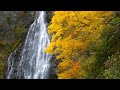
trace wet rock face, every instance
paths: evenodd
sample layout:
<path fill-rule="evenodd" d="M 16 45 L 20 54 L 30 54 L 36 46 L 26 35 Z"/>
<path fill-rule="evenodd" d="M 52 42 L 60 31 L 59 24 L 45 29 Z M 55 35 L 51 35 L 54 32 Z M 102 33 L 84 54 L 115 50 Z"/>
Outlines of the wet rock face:
<path fill-rule="evenodd" d="M 17 63 L 19 63 L 19 57 L 23 47 L 25 39 L 27 35 L 27 33 L 31 24 L 33 23 L 35 16 L 35 11 L 0 11 L 0 52 L 1 50 L 0 55 L 0 63 L 4 63 L 4 66 L 0 66 L 0 67 L 5 68 L 3 70 L 0 68 L 1 69 L 0 72 L 0 78 L 6 78 L 7 62 L 6 62 L 8 58 L 8 57 L 10 54 L 11 53 L 20 45 L 21 46 L 17 49 L 16 53 L 13 54 L 13 59 L 14 57 L 15 63 L 16 63 L 14 67 L 16 67 Z M 55 79 L 57 78 L 56 74 L 57 64 L 55 58 L 56 57 L 52 57 L 51 59 L 50 74 L 50 76 L 49 74 L 50 79 Z M 46 19 L 49 26 L 50 23 L 53 15 L 53 11 L 46 11 Z M 17 79 L 17 75 L 14 75 L 14 77 L 13 78 Z M 14 74 L 15 74 L 16 74 L 16 70 L 14 70 Z"/>
<path fill-rule="evenodd" d="M 18 47 L 20 43 L 24 42 L 26 35 L 30 25 L 33 23 L 35 15 L 35 11 L 0 11 L 0 77 L 1 79 L 5 77 L 6 66 L 6 62 L 8 58 L 8 57 L 10 54 L 11 53 Z M 16 57 L 17 59 L 18 54 L 14 56 Z M 18 49 L 17 53 L 19 51 Z"/>
<path fill-rule="evenodd" d="M 34 20 L 34 18 L 35 12 L 31 11 L 23 12 L 25 11 L 0 11 L 0 40 L 5 40 L 10 41 L 14 39 L 11 37 L 12 38 L 8 37 L 12 34 L 14 34 L 14 30 L 17 28 L 23 28 L 28 29 L 28 28 L 30 25 Z"/>
<path fill-rule="evenodd" d="M 47 16 L 46 14 L 48 24 L 50 24 L 52 18 L 54 14 L 53 15 L 53 11 L 46 11 Z"/>
<path fill-rule="evenodd" d="M 56 75 L 57 71 L 56 73 L 57 68 L 57 64 L 56 57 L 52 56 L 52 57 L 50 61 L 50 65 L 49 78 L 52 79 L 57 79 L 57 73 Z"/>
<path fill-rule="evenodd" d="M 14 50 L 15 51 L 11 53 L 11 58 L 9 64 L 11 67 L 15 67 L 12 69 L 12 74 L 10 75 L 11 79 L 18 79 L 17 73 L 17 69 L 20 61 L 20 54 L 22 53 L 23 43 L 22 43 Z M 5 73 L 6 71 L 5 76 L 5 78 L 7 78 L 9 73 L 8 70 L 8 65 L 7 67 L 8 63 L 7 65 L 8 61 L 7 60 L 6 65 L 7 63 L 6 67 L 5 71 L 6 69 Z M 9 66 L 9 68 L 10 68 L 10 67 Z M 9 69 L 9 71 L 10 71 L 10 70 Z M 21 78 L 22 80 L 22 77 Z"/>

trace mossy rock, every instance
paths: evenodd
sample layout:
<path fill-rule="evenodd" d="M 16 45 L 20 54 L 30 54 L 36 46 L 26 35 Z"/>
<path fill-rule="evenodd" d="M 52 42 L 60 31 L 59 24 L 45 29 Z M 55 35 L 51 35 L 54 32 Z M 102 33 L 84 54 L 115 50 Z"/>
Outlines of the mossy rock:
<path fill-rule="evenodd" d="M 0 79 L 3 79 L 4 69 L 4 64 L 2 63 L 0 63 Z"/>
<path fill-rule="evenodd" d="M 27 31 L 27 29 L 23 27 L 17 27 L 14 29 L 15 37 L 16 38 L 21 38 Z"/>

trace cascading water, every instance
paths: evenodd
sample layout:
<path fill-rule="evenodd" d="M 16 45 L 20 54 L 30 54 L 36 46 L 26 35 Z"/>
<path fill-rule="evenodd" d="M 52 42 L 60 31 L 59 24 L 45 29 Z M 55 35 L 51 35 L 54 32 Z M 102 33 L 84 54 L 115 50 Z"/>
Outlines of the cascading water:
<path fill-rule="evenodd" d="M 47 27 L 45 21 L 45 17 L 46 13 L 43 11 L 37 11 L 36 13 L 36 17 L 34 23 L 30 26 L 23 49 L 21 54 L 19 63 L 16 70 L 17 74 L 16 74 L 19 79 L 22 77 L 24 77 L 26 79 L 48 79 L 48 74 L 50 66 L 50 61 L 49 63 L 51 56 L 49 54 L 45 53 L 46 46 L 47 47 L 50 43 L 50 42 L 47 32 Z M 13 74 L 12 74 L 11 70 L 12 71 L 14 67 L 13 66 L 12 68 L 13 64 L 9 65 L 8 65 L 7 78 L 7 79 L 11 79 Z M 13 62 L 14 63 L 11 59 L 11 54 L 10 57 L 8 59 L 8 64 L 10 64 L 10 61 L 12 61 L 11 63 Z"/>

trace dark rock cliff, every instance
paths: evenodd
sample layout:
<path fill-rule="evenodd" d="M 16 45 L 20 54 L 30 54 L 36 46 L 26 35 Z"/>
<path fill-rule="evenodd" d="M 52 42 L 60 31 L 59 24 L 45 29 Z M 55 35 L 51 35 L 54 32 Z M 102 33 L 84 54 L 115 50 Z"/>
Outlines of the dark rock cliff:
<path fill-rule="evenodd" d="M 21 44 L 19 43 L 23 43 L 25 39 L 28 29 L 30 25 L 34 20 L 35 12 L 33 11 L 0 11 L 0 77 L 1 79 L 5 78 L 6 64 L 7 59 L 10 54 L 11 53 Z"/>

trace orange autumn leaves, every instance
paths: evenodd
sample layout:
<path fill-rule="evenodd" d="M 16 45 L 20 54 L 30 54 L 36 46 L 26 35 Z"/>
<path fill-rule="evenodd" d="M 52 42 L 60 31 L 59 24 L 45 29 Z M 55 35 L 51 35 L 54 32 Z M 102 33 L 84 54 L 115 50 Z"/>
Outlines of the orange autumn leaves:
<path fill-rule="evenodd" d="M 95 45 L 94 43 L 96 43 L 100 36 L 101 31 L 104 29 L 107 23 L 107 19 L 108 21 L 113 13 L 114 12 L 108 11 L 55 11 L 50 26 L 49 24 L 48 31 L 49 35 L 52 35 L 52 37 L 50 45 L 47 47 L 46 52 L 50 53 L 51 54 L 56 55 L 56 59 L 60 61 L 59 66 L 58 64 L 57 74 L 59 79 L 68 79 L 72 78 L 73 79 L 80 78 L 80 71 L 81 73 L 80 67 L 82 63 L 80 63 L 80 58 L 84 52 L 86 50 L 91 49 L 91 47 L 90 43 L 94 44 Z"/>

